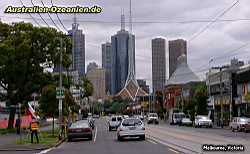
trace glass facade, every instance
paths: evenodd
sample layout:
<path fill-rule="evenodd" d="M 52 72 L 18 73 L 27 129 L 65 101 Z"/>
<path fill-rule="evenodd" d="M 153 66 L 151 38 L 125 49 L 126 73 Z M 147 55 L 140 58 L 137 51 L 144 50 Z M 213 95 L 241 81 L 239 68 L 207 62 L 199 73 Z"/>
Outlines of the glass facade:
<path fill-rule="evenodd" d="M 129 48 L 129 34 L 127 31 L 123 30 L 121 30 L 115 35 L 111 37 L 111 44 L 112 48 L 111 59 L 111 94 L 114 95 L 118 93 L 122 90 L 125 85 L 128 74 L 129 60 L 128 50 Z M 133 55 L 135 58 L 135 39 L 134 34 L 132 38 L 132 43 Z M 133 60 L 135 60 L 134 57 Z"/>

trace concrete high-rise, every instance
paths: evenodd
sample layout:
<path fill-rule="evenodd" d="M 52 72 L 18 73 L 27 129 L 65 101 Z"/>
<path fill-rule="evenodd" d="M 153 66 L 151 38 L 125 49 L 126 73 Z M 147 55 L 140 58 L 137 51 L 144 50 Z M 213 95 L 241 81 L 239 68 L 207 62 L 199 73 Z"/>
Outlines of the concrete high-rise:
<path fill-rule="evenodd" d="M 169 41 L 169 78 L 170 78 L 176 69 L 177 67 L 178 57 L 184 54 L 187 58 L 187 42 L 185 40 L 181 39 L 176 39 L 178 40 L 173 40 Z"/>
<path fill-rule="evenodd" d="M 118 34 L 113 35 L 111 38 L 111 44 L 112 48 L 111 57 L 111 94 L 114 95 L 120 92 L 124 87 L 125 86 L 128 74 L 129 64 L 129 46 L 130 48 L 129 42 L 133 43 L 132 44 L 131 46 L 132 46 L 133 57 L 134 57 L 135 57 L 135 36 L 131 34 L 127 31 L 125 30 L 124 15 L 122 15 L 122 19 L 121 30 L 116 33 Z M 132 38 L 132 41 L 129 41 L 129 38 Z M 134 59 L 135 62 L 135 59 L 133 58 Z"/>
<path fill-rule="evenodd" d="M 102 68 L 97 68 L 90 70 L 86 75 L 87 77 L 93 85 L 94 90 L 93 94 L 93 98 L 96 100 L 101 99 L 105 99 L 106 94 L 105 91 L 105 70 Z"/>
<path fill-rule="evenodd" d="M 161 91 L 165 88 L 164 87 L 166 80 L 166 43 L 165 39 L 161 38 L 156 38 L 152 40 L 152 77 L 153 83 L 152 81 L 153 87 L 153 92 L 160 91 Z"/>
<path fill-rule="evenodd" d="M 105 80 L 106 88 L 106 93 L 109 93 L 110 95 L 111 91 L 111 65 L 112 67 L 111 62 L 111 43 L 109 42 L 105 42 L 107 43 L 102 44 L 102 68 L 106 69 L 105 70 L 105 78 L 106 82 Z"/>
<path fill-rule="evenodd" d="M 87 67 L 87 72 L 89 72 L 90 71 L 98 68 L 98 65 L 94 62 L 90 62 Z"/>
<path fill-rule="evenodd" d="M 69 30 L 68 32 L 70 37 L 72 41 L 72 63 L 71 70 L 74 71 L 78 71 L 78 72 L 80 76 L 81 77 L 85 75 L 85 35 L 84 35 L 82 30 L 78 29 L 79 24 L 77 23 L 76 22 L 76 18 L 74 18 L 74 23 L 72 25 L 72 30 Z"/>

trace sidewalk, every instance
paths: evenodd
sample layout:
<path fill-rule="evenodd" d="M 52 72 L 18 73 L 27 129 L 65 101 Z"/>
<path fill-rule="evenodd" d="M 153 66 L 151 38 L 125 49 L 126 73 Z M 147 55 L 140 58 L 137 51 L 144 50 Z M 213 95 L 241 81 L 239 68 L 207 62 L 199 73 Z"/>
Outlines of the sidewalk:
<path fill-rule="evenodd" d="M 21 139 L 21 138 L 25 138 L 28 135 L 30 135 L 26 132 L 22 132 L 21 136 L 14 133 L 7 134 L 3 135 L 0 135 L 0 151 L 22 151 L 39 150 L 43 150 L 47 148 L 49 148 L 45 146 L 40 144 L 37 144 L 21 145 L 15 143 Z M 47 127 L 43 127 L 39 130 L 42 132 L 48 131 L 52 130 L 52 126 L 45 126 Z M 55 125 L 55 129 L 56 128 L 59 126 Z"/>

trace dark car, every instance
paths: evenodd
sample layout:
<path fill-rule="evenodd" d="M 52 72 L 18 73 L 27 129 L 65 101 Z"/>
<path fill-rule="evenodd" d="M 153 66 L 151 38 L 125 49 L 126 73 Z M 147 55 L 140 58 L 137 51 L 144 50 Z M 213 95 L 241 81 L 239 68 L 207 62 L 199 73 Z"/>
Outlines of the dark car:
<path fill-rule="evenodd" d="M 72 141 L 72 139 L 77 138 L 89 138 L 87 139 L 92 140 L 92 135 L 93 137 L 92 131 L 92 127 L 91 127 L 89 122 L 86 120 L 82 120 L 71 124 L 68 130 L 68 134 L 67 132 L 68 137 L 68 141 Z"/>

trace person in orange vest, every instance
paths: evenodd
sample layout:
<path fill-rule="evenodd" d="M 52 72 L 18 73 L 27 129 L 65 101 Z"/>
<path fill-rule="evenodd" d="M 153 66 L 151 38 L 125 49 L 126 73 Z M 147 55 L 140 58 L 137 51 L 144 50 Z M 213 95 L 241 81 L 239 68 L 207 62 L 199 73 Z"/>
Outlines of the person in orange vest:
<path fill-rule="evenodd" d="M 38 134 L 39 130 L 39 122 L 34 118 L 32 118 L 32 120 L 30 124 L 31 138 L 31 143 L 33 143 L 33 137 L 35 134 L 36 138 L 38 144 L 39 142 Z"/>

